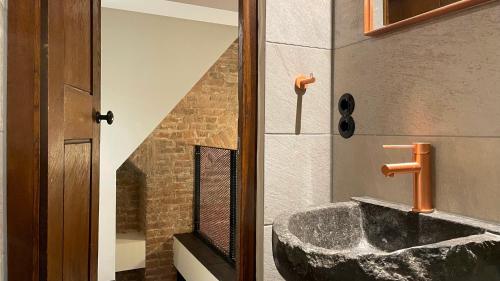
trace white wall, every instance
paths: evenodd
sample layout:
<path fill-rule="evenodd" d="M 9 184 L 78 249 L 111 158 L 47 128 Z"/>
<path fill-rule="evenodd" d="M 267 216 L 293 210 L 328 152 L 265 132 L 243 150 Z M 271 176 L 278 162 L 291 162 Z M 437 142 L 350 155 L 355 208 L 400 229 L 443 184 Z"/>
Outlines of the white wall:
<path fill-rule="evenodd" d="M 277 271 L 273 260 L 271 244 L 272 222 L 280 212 L 294 210 L 331 201 L 332 147 L 332 121 L 331 93 L 332 77 L 331 71 L 332 61 L 332 0 L 316 0 L 312 6 L 310 0 L 268 0 L 265 7 L 265 37 L 260 49 L 265 48 L 265 59 L 261 67 L 260 77 L 265 76 L 263 88 L 265 98 L 264 105 L 264 139 L 258 152 L 263 153 L 263 190 L 259 195 L 259 199 L 264 200 L 264 213 L 261 217 L 259 238 L 263 238 L 261 249 L 263 256 L 259 270 L 261 280 L 270 281 L 283 280 Z M 294 88 L 294 79 L 296 75 L 313 73 L 318 81 L 309 87 L 302 99 L 301 107 L 302 113 L 297 115 L 298 98 Z M 296 123 L 300 123 L 300 133 L 296 132 Z M 308 7 L 300 10 L 296 7 Z"/>
<path fill-rule="evenodd" d="M 189 20 L 237 26 L 238 24 L 237 0 L 219 0 L 221 3 L 213 2 L 215 0 L 182 0 L 178 1 L 156 0 L 150 0 L 146 1 L 142 0 L 102 0 L 102 7 L 143 13 L 170 17 Z M 226 10 L 227 6 L 234 7 L 235 4 L 237 9 L 231 10 Z"/>
<path fill-rule="evenodd" d="M 99 255 L 99 280 L 104 281 L 114 280 L 115 250 L 116 172 L 118 168 L 202 76 L 237 37 L 237 27 L 206 23 L 104 8 L 102 14 L 102 111 L 112 110 L 115 115 L 115 123 L 111 126 L 103 125 L 101 135 L 101 161 Z"/>
<path fill-rule="evenodd" d="M 7 46 L 6 48 L 7 14 L 7 0 L 0 0 L 0 281 L 6 280 L 6 238 L 6 215 L 5 208 L 6 180 L 6 136 L 5 132 L 6 128 L 6 71 L 7 65 L 6 56 Z"/>

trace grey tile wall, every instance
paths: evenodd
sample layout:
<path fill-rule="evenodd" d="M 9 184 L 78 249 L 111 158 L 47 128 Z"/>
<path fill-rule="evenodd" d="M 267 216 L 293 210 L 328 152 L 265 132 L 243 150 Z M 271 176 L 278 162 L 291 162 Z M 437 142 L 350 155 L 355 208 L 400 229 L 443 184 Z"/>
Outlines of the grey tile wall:
<path fill-rule="evenodd" d="M 325 135 L 265 135 L 265 160 L 266 174 L 264 178 L 264 194 L 265 198 L 264 203 L 264 221 L 265 225 L 271 225 L 275 217 L 281 213 L 287 211 L 291 211 L 310 206 L 331 202 L 331 135 L 323 134 Z"/>
<path fill-rule="evenodd" d="M 500 54 L 500 2 L 498 1 L 441 17 L 425 23 L 406 28 L 375 38 L 368 38 L 363 35 L 363 0 L 335 0 L 334 105 L 342 93 L 351 92 L 356 100 L 356 109 L 353 117 L 356 121 L 356 136 L 346 141 L 335 132 L 333 159 L 334 164 L 333 183 L 334 201 L 348 200 L 352 196 L 370 196 L 386 200 L 410 204 L 412 200 L 412 180 L 410 175 L 402 175 L 387 179 L 380 174 L 380 166 L 385 163 L 409 161 L 412 153 L 403 151 L 383 151 L 382 144 L 405 144 L 420 141 L 431 142 L 435 149 L 434 173 L 435 203 L 438 209 L 481 219 L 500 222 L 500 177 L 498 171 L 500 160 Z M 334 126 L 340 116 L 334 112 Z"/>
<path fill-rule="evenodd" d="M 307 134 L 330 133 L 331 101 L 331 50 L 321 49 L 314 49 L 283 44 L 267 43 L 266 55 L 266 75 L 265 92 L 267 93 L 265 101 L 266 123 L 265 122 L 266 133 L 296 134 L 295 133 Z M 293 82 L 299 73 L 306 75 L 313 73 L 318 82 L 310 85 L 305 94 L 297 93 Z"/>
<path fill-rule="evenodd" d="M 332 49 L 332 0 L 268 0 L 266 4 L 266 41 L 272 42 L 316 48 Z"/>
<path fill-rule="evenodd" d="M 277 272 L 272 258 L 271 239 L 271 226 L 274 219 L 278 214 L 291 208 L 298 208 L 330 202 L 331 198 L 331 144 L 332 140 L 331 129 L 332 114 L 331 109 L 332 93 L 331 89 L 332 81 L 331 73 L 332 59 L 332 26 L 333 0 L 315 0 L 313 4 L 308 0 L 266 0 L 265 60 L 264 147 L 264 246 L 263 277 L 265 281 L 283 280 Z M 308 75 L 312 72 L 317 80 L 300 99 L 294 87 L 295 76 L 299 74 Z"/>

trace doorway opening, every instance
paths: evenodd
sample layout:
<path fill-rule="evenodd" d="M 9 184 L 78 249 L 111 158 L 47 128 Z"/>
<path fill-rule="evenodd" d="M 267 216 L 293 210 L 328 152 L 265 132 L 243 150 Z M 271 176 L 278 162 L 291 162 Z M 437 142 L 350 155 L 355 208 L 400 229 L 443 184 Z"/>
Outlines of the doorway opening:
<path fill-rule="evenodd" d="M 179 275 L 189 280 L 189 264 L 197 261 L 182 260 L 182 265 L 176 265 L 179 250 L 174 250 L 175 235 L 193 233 L 193 239 L 198 237 L 230 265 L 224 274 L 236 280 L 235 264 L 199 234 L 196 218 L 196 171 L 195 166 L 196 146 L 200 146 L 237 151 L 239 106 L 238 101 L 239 63 L 238 0 L 210 1 L 162 1 L 158 3 L 139 1 L 133 7 L 128 3 L 102 2 L 102 109 L 112 110 L 115 116 L 114 124 L 101 128 L 101 187 L 115 189 L 115 193 L 101 198 L 101 214 L 113 210 L 101 217 L 100 241 L 112 240 L 115 234 L 115 243 L 101 243 L 100 254 L 110 256 L 99 261 L 114 260 L 115 272 L 104 272 L 110 265 L 101 265 L 103 280 L 115 277 L 117 281 L 126 280 L 177 280 Z M 207 225 L 213 228 L 236 221 L 222 212 L 211 214 L 214 220 Z M 231 184 L 221 177 L 214 177 L 213 181 L 231 194 Z M 207 165 L 213 166 L 231 165 L 220 158 L 212 158 Z M 175 9 L 189 9 L 189 17 Z M 214 194 L 209 200 L 215 201 L 224 199 Z M 106 224 L 110 217 L 117 225 Z M 210 267 L 205 265 L 210 273 L 217 275 Z"/>

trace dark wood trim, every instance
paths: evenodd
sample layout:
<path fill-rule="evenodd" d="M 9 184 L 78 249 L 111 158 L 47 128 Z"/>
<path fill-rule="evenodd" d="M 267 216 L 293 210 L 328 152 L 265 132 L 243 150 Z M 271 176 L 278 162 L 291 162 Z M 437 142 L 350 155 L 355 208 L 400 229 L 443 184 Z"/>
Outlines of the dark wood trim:
<path fill-rule="evenodd" d="M 92 145 L 92 168 L 91 213 L 90 246 L 90 281 L 98 281 L 98 250 L 99 228 L 99 197 L 100 157 L 100 131 L 101 127 L 98 123 L 94 122 L 93 129 L 94 142 Z M 101 0 L 93 0 L 92 13 L 92 47 L 92 82 L 93 108 L 99 110 L 101 107 Z"/>
<path fill-rule="evenodd" d="M 257 189 L 257 144 L 258 100 L 258 0 L 239 0 L 239 7 L 239 89 L 239 142 L 240 188 L 239 195 L 237 248 L 238 252 L 236 261 L 238 278 L 239 281 L 256 281 L 256 211 Z"/>
<path fill-rule="evenodd" d="M 39 266 L 40 257 L 39 224 L 40 162 L 40 106 L 41 64 L 40 60 L 41 44 L 40 32 L 41 26 L 41 10 L 40 1 L 16 0 L 9 3 L 8 15 L 7 92 L 7 203 L 7 229 L 8 279 L 21 281 L 30 280 L 39 281 Z"/>
<path fill-rule="evenodd" d="M 48 80 L 48 92 L 51 93 L 49 98 L 47 93 L 47 105 L 50 109 L 47 114 L 47 130 L 48 134 L 47 139 L 47 146 L 51 153 L 46 157 L 50 158 L 54 165 L 50 167 L 47 176 L 50 177 L 51 186 L 50 191 L 47 187 L 47 198 L 58 198 L 46 206 L 47 219 L 45 223 L 48 225 L 47 230 L 47 255 L 52 258 L 45 263 L 47 280 L 62 280 L 63 269 L 61 265 L 63 258 L 63 251 L 61 242 L 63 238 L 63 203 L 61 199 L 64 195 L 63 191 L 64 181 L 64 145 L 64 133 L 59 130 L 62 120 L 58 120 L 57 116 L 64 116 L 63 100 L 64 100 L 63 88 L 60 86 L 64 80 L 64 59 L 57 54 L 64 53 L 64 22 L 60 12 L 64 10 L 63 1 L 49 1 L 48 6 L 47 17 L 52 19 L 50 23 L 47 23 L 47 38 L 50 33 L 50 47 L 48 50 L 48 55 L 51 59 L 47 66 L 51 74 Z"/>
<path fill-rule="evenodd" d="M 365 13 L 364 17 L 365 21 L 365 36 L 377 36 L 401 28 L 423 22 L 443 15 L 461 10 L 489 2 L 497 1 L 495 0 L 463 0 L 458 2 L 450 4 L 416 16 L 409 18 L 381 27 L 382 28 L 373 29 L 372 16 L 373 8 L 369 10 L 365 9 Z M 365 0 L 365 6 L 369 3 L 368 5 L 372 5 L 373 0 Z M 366 26 L 371 24 L 370 28 L 366 30 Z"/>
<path fill-rule="evenodd" d="M 63 182 L 64 137 L 60 129 L 64 112 L 62 105 L 63 94 L 61 86 L 64 79 L 64 64 L 60 54 L 64 52 L 64 26 L 61 15 L 64 11 L 63 1 L 31 0 L 16 0 L 9 3 L 8 15 L 7 90 L 7 223 L 8 280 L 22 281 L 62 280 L 61 255 L 61 244 L 52 242 L 62 241 L 62 202 L 53 198 L 61 198 Z M 92 205 L 90 239 L 91 248 L 90 257 L 90 280 L 97 281 L 98 233 L 98 211 L 99 193 L 97 184 L 92 184 L 91 199 Z M 100 47 L 93 49 L 92 60 L 94 66 L 92 94 L 100 96 Z M 100 0 L 93 0 L 92 12 L 95 18 L 92 24 L 94 46 L 100 46 Z M 97 183 L 99 179 L 98 167 L 99 151 L 97 142 L 92 152 L 93 167 L 98 170 L 92 174 L 92 183 Z M 94 99 L 94 108 L 100 108 L 100 99 Z M 99 127 L 96 123 L 93 128 L 95 135 L 99 135 Z M 60 163 L 57 165 L 48 165 L 48 163 Z"/>

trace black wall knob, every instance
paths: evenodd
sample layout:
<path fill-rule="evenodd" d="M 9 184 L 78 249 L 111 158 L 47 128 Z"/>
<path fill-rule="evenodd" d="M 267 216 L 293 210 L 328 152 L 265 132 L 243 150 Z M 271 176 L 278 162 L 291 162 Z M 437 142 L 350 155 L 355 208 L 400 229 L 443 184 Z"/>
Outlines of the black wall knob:
<path fill-rule="evenodd" d="M 354 111 L 355 106 L 355 102 L 354 98 L 351 94 L 347 93 L 340 97 L 338 105 L 338 109 L 340 113 L 342 116 L 346 116 L 351 115 Z"/>
<path fill-rule="evenodd" d="M 347 139 L 353 136 L 355 131 L 355 122 L 351 115 L 347 116 L 344 116 L 340 119 L 338 127 L 339 132 L 342 137 Z"/>
<path fill-rule="evenodd" d="M 113 124 L 114 120 L 114 115 L 112 111 L 108 111 L 106 115 L 101 115 L 100 112 L 97 112 L 96 115 L 96 121 L 97 123 L 101 123 L 102 120 L 106 120 L 109 125 Z"/>

